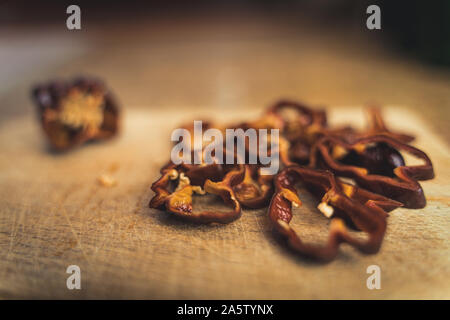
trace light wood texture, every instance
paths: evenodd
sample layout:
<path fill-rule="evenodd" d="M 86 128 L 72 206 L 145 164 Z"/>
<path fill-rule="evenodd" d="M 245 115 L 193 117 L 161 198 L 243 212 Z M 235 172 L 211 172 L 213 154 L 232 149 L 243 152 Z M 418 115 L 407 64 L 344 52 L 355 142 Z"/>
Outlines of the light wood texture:
<path fill-rule="evenodd" d="M 270 228 L 265 210 L 245 210 L 241 219 L 225 226 L 199 226 L 183 222 L 164 212 L 148 208 L 148 201 L 152 195 L 149 186 L 158 175 L 158 170 L 168 157 L 170 131 L 179 123 L 207 114 L 211 118 L 226 122 L 235 119 L 250 119 L 258 115 L 258 111 L 230 112 L 203 110 L 176 112 L 166 111 L 154 112 L 132 109 L 124 114 L 123 132 L 119 138 L 105 144 L 92 144 L 64 155 L 56 155 L 48 152 L 35 119 L 29 116 L 10 121 L 0 129 L 0 298 L 225 298 L 239 299 L 358 298 L 450 298 L 449 239 L 450 221 L 449 217 L 450 157 L 445 143 L 415 114 L 400 108 L 387 107 L 386 116 L 390 126 L 418 134 L 417 145 L 423 148 L 434 162 L 437 178 L 422 184 L 428 200 L 427 208 L 418 210 L 397 209 L 389 217 L 387 234 L 381 252 L 375 255 L 364 256 L 345 246 L 335 261 L 325 265 L 318 264 L 296 257 Z M 293 224 L 308 241 L 321 241 L 325 239 L 329 221 L 315 209 L 313 199 L 304 192 L 299 196 L 306 202 L 302 208 L 296 209 Z M 361 108 L 332 108 L 329 113 L 332 123 L 363 123 L 364 115 Z M 366 268 L 373 264 L 380 265 L 382 272 L 382 290 L 366 289 Z M 66 268 L 73 264 L 81 267 L 82 289 L 69 291 L 66 287 Z M 117 179 L 117 186 L 109 188 L 100 185 L 96 179 L 105 172 Z"/>
<path fill-rule="evenodd" d="M 84 12 L 83 31 L 73 32 L 66 30 L 64 11 L 60 23 L 49 25 L 38 23 L 29 26 L 7 25 L 0 29 L 0 191 L 0 298 L 450 298 L 449 269 L 449 164 L 450 74 L 444 70 L 425 66 L 388 49 L 374 31 L 356 35 L 335 25 L 314 21 L 251 11 L 233 14 L 160 16 L 98 24 Z M 294 256 L 271 231 L 264 210 L 246 210 L 241 219 L 227 226 L 198 226 L 187 224 L 146 206 L 152 194 L 149 188 L 168 156 L 170 130 L 182 121 L 207 117 L 222 120 L 255 116 L 265 107 L 279 98 L 292 98 L 316 105 L 329 104 L 331 121 L 362 123 L 363 115 L 359 108 L 354 112 L 341 106 L 361 106 L 369 101 L 403 106 L 407 109 L 386 108 L 388 123 L 418 135 L 417 145 L 429 153 L 435 165 L 437 178 L 422 184 L 429 202 L 423 210 L 395 210 L 389 219 L 388 231 L 381 253 L 365 257 L 345 247 L 335 262 L 321 266 Z M 81 72 L 103 77 L 117 95 L 125 111 L 123 134 L 110 143 L 89 145 L 66 155 L 55 155 L 47 151 L 28 95 L 33 83 L 57 77 L 70 77 Z M 301 193 L 306 205 L 297 211 L 293 223 L 308 240 L 324 240 L 328 221 L 318 213 L 307 194 Z M 382 290 L 370 292 L 366 287 L 366 267 L 376 263 L 382 268 Z M 82 274 L 82 291 L 66 290 L 66 267 L 72 264 L 80 265 Z M 117 179 L 118 186 L 110 188 L 101 187 L 96 180 L 104 172 Z"/>

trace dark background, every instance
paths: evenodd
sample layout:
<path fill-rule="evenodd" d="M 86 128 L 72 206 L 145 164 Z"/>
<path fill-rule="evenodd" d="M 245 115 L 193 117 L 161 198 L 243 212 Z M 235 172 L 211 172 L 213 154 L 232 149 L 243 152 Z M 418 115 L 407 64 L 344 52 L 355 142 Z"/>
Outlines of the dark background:
<path fill-rule="evenodd" d="M 230 23 L 237 17 L 249 12 L 256 12 L 289 19 L 307 19 L 316 24 L 318 28 L 344 28 L 352 32 L 366 32 L 364 17 L 366 8 L 372 4 L 380 5 L 382 13 L 382 28 L 383 40 L 394 49 L 402 50 L 406 54 L 411 55 L 427 63 L 450 66 L 450 1 L 442 0 L 427 1 L 423 0 L 399 1 L 333 0 L 289 0 L 281 1 L 259 0 L 240 0 L 208 1 L 204 0 L 184 1 L 180 0 L 172 1 L 120 1 L 116 0 L 106 1 L 98 1 L 80 0 L 76 1 L 1 1 L 0 23 L 5 27 L 12 24 L 33 25 L 51 24 L 61 20 L 61 14 L 69 4 L 77 4 L 84 9 L 83 14 L 84 23 L 95 24 L 115 21 L 120 22 L 132 21 L 138 19 L 151 19 L 158 17 L 196 16 L 200 19 L 215 17 L 219 19 L 230 19 Z"/>

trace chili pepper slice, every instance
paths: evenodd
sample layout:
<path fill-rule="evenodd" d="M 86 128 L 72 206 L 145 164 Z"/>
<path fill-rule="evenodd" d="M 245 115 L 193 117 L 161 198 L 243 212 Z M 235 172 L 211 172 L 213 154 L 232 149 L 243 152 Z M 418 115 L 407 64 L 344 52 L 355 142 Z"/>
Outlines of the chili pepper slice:
<path fill-rule="evenodd" d="M 391 210 L 402 205 L 388 198 L 362 191 L 358 187 L 344 184 L 338 181 L 331 172 L 294 165 L 285 169 L 279 173 L 275 179 L 275 186 L 276 190 L 272 198 L 269 208 L 269 218 L 276 230 L 286 237 L 290 246 L 296 251 L 303 255 L 326 262 L 334 259 L 338 252 L 339 245 L 344 242 L 349 244 L 363 253 L 370 254 L 378 252 L 386 230 L 386 220 L 387 214 L 385 210 Z M 316 244 L 304 243 L 296 232 L 289 224 L 292 218 L 292 206 L 300 206 L 301 202 L 294 187 L 298 181 L 317 187 L 323 190 L 321 194 L 322 199 L 318 207 L 326 216 L 331 217 L 336 209 L 345 214 L 357 228 L 368 233 L 368 240 L 362 240 L 355 237 L 350 234 L 342 219 L 334 218 L 331 222 L 329 236 L 326 245 L 322 246 Z"/>
<path fill-rule="evenodd" d="M 432 179 L 434 176 L 433 166 L 430 159 L 423 151 L 384 135 L 379 135 L 360 139 L 352 143 L 347 143 L 334 137 L 328 136 L 321 138 L 313 148 L 310 167 L 324 167 L 334 172 L 340 176 L 351 178 L 361 187 L 371 191 L 388 197 L 402 203 L 408 208 L 422 208 L 426 205 L 426 201 L 423 190 L 418 181 Z M 371 146 L 376 145 L 381 143 L 389 147 L 389 155 L 393 155 L 392 150 L 396 151 L 404 151 L 424 161 L 424 164 L 411 166 L 406 165 L 401 162 L 399 158 L 394 158 L 396 162 L 393 168 L 392 159 L 384 154 L 383 157 L 378 158 L 380 151 L 374 152 L 367 152 Z M 365 161 L 359 161 L 370 165 L 365 167 L 362 166 L 348 165 L 339 161 L 339 159 L 349 152 L 353 152 L 359 155 L 361 159 L 369 159 Z M 387 167 L 392 167 L 392 175 L 386 175 L 380 174 L 377 170 L 380 165 Z M 340 149 L 338 155 L 333 155 L 333 152 L 336 148 Z"/>
<path fill-rule="evenodd" d="M 149 204 L 151 208 L 165 209 L 187 220 L 198 223 L 228 223 L 239 218 L 241 214 L 241 207 L 233 189 L 237 185 L 243 181 L 245 174 L 245 166 L 242 165 L 232 168 L 225 173 L 217 165 L 197 166 L 168 164 L 162 171 L 162 176 L 153 184 L 151 188 L 155 193 Z M 233 207 L 232 211 L 219 212 L 215 211 L 205 211 L 197 212 L 193 210 L 192 199 L 193 192 L 202 195 L 208 193 L 220 196 L 225 203 Z M 212 176 L 210 175 L 223 176 L 222 180 L 215 182 L 207 178 Z M 172 181 L 176 181 L 176 185 L 175 190 L 171 191 L 170 186 Z M 193 180 L 201 185 L 193 185 L 189 177 L 193 177 Z"/>

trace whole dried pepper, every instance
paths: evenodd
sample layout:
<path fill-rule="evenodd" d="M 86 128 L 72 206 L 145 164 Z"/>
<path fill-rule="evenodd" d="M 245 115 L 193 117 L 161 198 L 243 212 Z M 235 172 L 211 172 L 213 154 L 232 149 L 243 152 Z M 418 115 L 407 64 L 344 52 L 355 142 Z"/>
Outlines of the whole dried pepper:
<path fill-rule="evenodd" d="M 53 81 L 48 83 L 35 86 L 32 91 L 32 98 L 37 107 L 38 112 L 43 129 L 52 148 L 59 151 L 63 151 L 92 140 L 104 140 L 112 137 L 118 132 L 119 124 L 119 109 L 112 95 L 101 81 L 93 78 L 77 78 L 71 81 Z"/>

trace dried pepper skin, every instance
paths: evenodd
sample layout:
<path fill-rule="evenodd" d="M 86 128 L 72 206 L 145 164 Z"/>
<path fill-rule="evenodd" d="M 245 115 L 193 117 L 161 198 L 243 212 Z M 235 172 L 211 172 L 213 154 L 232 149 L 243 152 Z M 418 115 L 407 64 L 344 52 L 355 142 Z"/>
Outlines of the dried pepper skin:
<path fill-rule="evenodd" d="M 275 230 L 285 237 L 290 247 L 301 255 L 320 261 L 329 262 L 337 256 L 341 243 L 347 243 L 365 254 L 373 254 L 379 251 L 386 231 L 388 212 L 400 207 L 421 208 L 427 205 L 423 190 L 418 181 L 431 179 L 435 176 L 430 158 L 422 151 L 407 144 L 414 140 L 412 135 L 391 131 L 385 124 L 378 108 L 370 108 L 368 126 L 362 131 L 349 126 L 339 127 L 328 127 L 325 110 L 315 110 L 294 101 L 283 100 L 273 104 L 258 120 L 227 126 L 216 126 L 211 122 L 205 122 L 206 128 L 217 128 L 224 133 L 225 128 L 256 129 L 279 129 L 278 155 L 282 166 L 280 171 L 273 175 L 261 175 L 262 164 L 228 165 L 215 164 L 199 165 L 184 164 L 178 165 L 170 163 L 162 168 L 160 178 L 150 187 L 155 193 L 150 202 L 150 207 L 164 210 L 195 223 L 228 223 L 240 218 L 242 208 L 263 208 L 268 206 L 268 217 Z M 296 183 L 302 183 L 307 190 L 321 199 L 317 209 L 331 220 L 328 241 L 323 245 L 305 243 L 289 224 L 292 218 L 292 206 L 298 207 L 302 204 L 296 189 Z M 233 209 L 227 213 L 214 211 L 196 212 L 191 204 L 194 192 L 200 196 L 207 193 L 217 195 Z M 404 157 L 405 152 L 423 161 L 422 165 L 408 165 Z M 349 233 L 349 227 L 367 233 L 368 239 L 362 240 Z M 246 146 L 246 158 L 259 150 L 251 150 Z M 237 160 L 236 150 L 226 150 L 224 145 L 225 152 L 232 152 Z M 184 127 L 192 133 L 193 127 L 188 125 Z M 197 152 L 203 157 L 203 149 L 190 152 Z M 353 182 L 346 182 L 345 178 L 350 178 Z"/>
<path fill-rule="evenodd" d="M 267 175 L 261 175 L 259 170 L 259 166 L 251 165 L 245 165 L 246 169 L 244 178 L 242 182 L 236 185 L 233 189 L 236 195 L 237 200 L 245 207 L 254 209 L 266 207 L 270 200 L 273 193 L 273 176 Z"/>
<path fill-rule="evenodd" d="M 235 195 L 233 188 L 244 180 L 245 172 L 245 168 L 242 164 L 232 168 L 227 171 L 221 169 L 217 172 L 218 165 L 195 166 L 191 165 L 176 165 L 171 163 L 161 170 L 162 176 L 153 184 L 151 188 L 155 193 L 149 204 L 150 208 L 164 209 L 184 219 L 197 223 L 202 223 L 206 224 L 213 223 L 229 223 L 239 218 L 241 214 L 241 206 Z M 192 196 L 194 192 L 203 195 L 207 193 L 219 196 L 225 204 L 231 206 L 233 210 L 224 212 L 212 211 L 204 211 L 198 212 L 194 210 L 192 203 Z M 217 182 L 210 180 L 215 175 L 221 176 L 221 180 Z M 194 185 L 189 178 L 189 176 L 197 178 L 198 185 Z M 173 191 L 171 189 L 171 181 L 177 181 Z"/>
<path fill-rule="evenodd" d="M 267 114 L 278 118 L 280 123 L 282 123 L 280 129 L 282 129 L 284 135 L 288 141 L 292 141 L 301 139 L 307 142 L 311 142 L 315 134 L 319 134 L 323 129 L 327 127 L 327 118 L 324 110 L 313 110 L 300 103 L 287 100 L 281 100 L 268 109 Z M 298 116 L 294 118 L 288 117 L 283 117 L 283 112 L 289 110 L 293 110 Z"/>
<path fill-rule="evenodd" d="M 38 85 L 33 88 L 32 93 L 32 98 L 37 108 L 41 123 L 44 131 L 52 148 L 58 151 L 65 151 L 89 141 L 96 140 L 103 140 L 108 139 L 116 135 L 119 129 L 119 109 L 112 95 L 101 81 L 93 78 L 80 77 L 69 81 L 64 81 L 60 80 Z"/>
<path fill-rule="evenodd" d="M 370 169 L 370 174 L 375 174 L 393 177 L 395 168 L 406 165 L 402 155 L 394 148 L 385 143 L 378 143 L 378 144 L 364 148 L 364 152 L 360 153 L 352 149 L 344 158 L 340 159 L 340 162 L 347 165 L 361 166 Z"/>
<path fill-rule="evenodd" d="M 408 134 L 393 132 L 389 130 L 384 122 L 382 115 L 381 117 L 381 112 L 380 108 L 376 107 L 368 107 L 369 123 L 369 127 L 365 135 L 365 137 L 377 135 L 385 135 L 390 137 L 395 140 L 397 140 L 406 144 L 414 141 L 415 137 Z"/>
<path fill-rule="evenodd" d="M 388 198 L 373 194 L 366 191 L 361 191 L 358 187 L 341 183 L 331 172 L 294 165 L 283 170 L 275 179 L 276 190 L 272 198 L 269 208 L 269 219 L 277 231 L 287 238 L 289 245 L 296 251 L 302 255 L 322 261 L 327 262 L 332 260 L 336 257 L 340 243 L 347 243 L 366 254 L 372 254 L 379 251 L 386 229 L 386 212 L 401 206 L 401 204 Z M 315 185 L 315 190 L 322 189 L 317 195 L 323 198 L 318 207 L 321 211 L 326 211 L 329 207 L 333 215 L 335 208 L 340 210 L 358 229 L 367 232 L 369 236 L 368 240 L 361 240 L 349 234 L 344 222 L 338 218 L 334 218 L 331 223 L 329 235 L 327 243 L 323 246 L 315 244 L 304 243 L 296 232 L 289 224 L 292 218 L 292 205 L 300 206 L 301 202 L 294 187 L 299 180 L 306 185 Z"/>
<path fill-rule="evenodd" d="M 423 151 L 396 140 L 388 136 L 380 135 L 360 139 L 350 144 L 333 137 L 324 137 L 315 145 L 311 162 L 311 167 L 323 167 L 328 169 L 340 176 L 351 178 L 361 187 L 376 193 L 383 195 L 400 202 L 407 208 L 423 208 L 426 204 L 426 200 L 422 188 L 417 180 L 426 180 L 434 178 L 434 173 L 433 166 L 430 159 Z M 349 152 L 357 153 L 360 158 L 360 165 L 342 163 L 332 155 L 331 150 L 336 147 L 340 147 Z M 424 164 L 420 165 L 410 166 L 406 165 L 397 150 L 405 151 L 418 158 L 423 160 Z M 384 150 L 377 155 L 384 154 L 384 158 L 374 159 L 373 151 L 366 152 L 373 149 L 373 144 L 378 145 L 382 145 Z M 380 172 L 381 163 L 384 159 L 384 171 Z M 389 170 L 388 174 L 384 174 Z"/>

